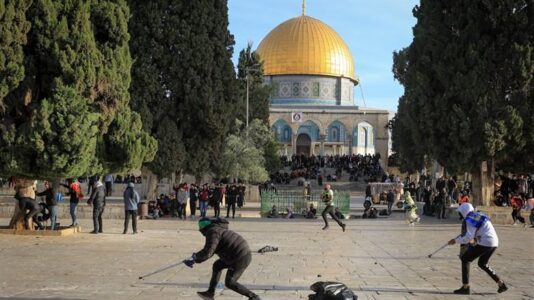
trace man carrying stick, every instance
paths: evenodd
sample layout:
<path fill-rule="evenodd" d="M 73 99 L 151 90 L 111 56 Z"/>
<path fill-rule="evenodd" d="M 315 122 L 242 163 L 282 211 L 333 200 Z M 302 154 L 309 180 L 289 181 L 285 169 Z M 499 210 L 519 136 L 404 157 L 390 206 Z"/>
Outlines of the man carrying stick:
<path fill-rule="evenodd" d="M 459 236 L 449 241 L 448 244 L 453 246 L 455 243 L 464 244 L 469 244 L 468 248 L 460 257 L 462 264 L 462 287 L 454 291 L 455 294 L 470 294 L 469 275 L 470 263 L 479 257 L 478 266 L 488 274 L 498 285 L 498 293 L 506 292 L 507 288 L 505 284 L 488 265 L 489 260 L 498 246 L 498 237 L 494 228 L 489 218 L 475 211 L 473 207 L 470 203 L 464 203 L 459 206 L 458 211 L 465 220 L 466 227 L 465 234 Z"/>
<path fill-rule="evenodd" d="M 237 282 L 237 281 L 251 262 L 251 251 L 245 239 L 235 232 L 228 229 L 228 221 L 223 219 L 216 218 L 214 219 L 203 218 L 198 221 L 200 231 L 206 238 L 206 242 L 204 248 L 200 251 L 193 254 L 191 258 L 183 261 L 188 266 L 192 268 L 195 263 L 202 263 L 216 254 L 220 257 L 213 265 L 213 271 L 208 290 L 203 292 L 196 292 L 203 299 L 214 300 L 215 289 L 223 270 L 227 269 L 225 282 L 225 286 L 230 289 L 253 300 L 260 300 L 259 296 Z"/>

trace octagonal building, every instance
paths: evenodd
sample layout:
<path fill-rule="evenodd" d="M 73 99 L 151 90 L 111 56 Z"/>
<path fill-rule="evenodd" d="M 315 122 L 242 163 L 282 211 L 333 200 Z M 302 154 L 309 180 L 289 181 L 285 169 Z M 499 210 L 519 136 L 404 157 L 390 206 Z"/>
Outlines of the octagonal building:
<path fill-rule="evenodd" d="M 283 22 L 271 31 L 261 42 L 256 50 L 263 62 L 265 83 L 272 86 L 270 113 L 270 124 L 281 146 L 280 154 L 289 156 L 294 154 L 315 155 L 371 154 L 380 153 L 383 162 L 387 162 L 388 152 L 389 132 L 386 128 L 389 118 L 389 112 L 385 110 L 369 109 L 360 109 L 354 102 L 354 88 L 358 83 L 353 56 L 346 43 L 336 31 L 321 21 L 305 15 L 304 10 L 302 15 Z"/>

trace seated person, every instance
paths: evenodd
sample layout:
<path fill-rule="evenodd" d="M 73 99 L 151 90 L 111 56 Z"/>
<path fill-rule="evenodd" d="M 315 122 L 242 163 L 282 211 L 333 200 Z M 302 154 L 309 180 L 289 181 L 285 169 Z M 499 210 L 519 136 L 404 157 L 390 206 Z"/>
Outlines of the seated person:
<path fill-rule="evenodd" d="M 149 201 L 148 206 L 148 218 L 156 219 L 159 217 L 160 217 L 161 210 L 159 206 L 156 202 L 157 201 Z"/>
<path fill-rule="evenodd" d="M 345 219 L 345 217 L 340 211 L 338 207 L 336 207 L 335 210 L 334 215 L 335 213 L 335 216 L 339 219 Z"/>
<path fill-rule="evenodd" d="M 291 208 L 287 208 L 286 210 L 286 214 L 285 218 L 288 219 L 293 219 L 294 217 L 294 216 L 293 212 Z"/>
<path fill-rule="evenodd" d="M 313 219 L 317 218 L 316 215 L 317 211 L 313 203 L 311 203 L 309 209 L 307 211 L 305 218 L 308 219 Z"/>
<path fill-rule="evenodd" d="M 268 212 L 267 218 L 278 218 L 279 216 L 279 214 L 275 205 L 273 205 L 273 206 L 269 213 Z"/>

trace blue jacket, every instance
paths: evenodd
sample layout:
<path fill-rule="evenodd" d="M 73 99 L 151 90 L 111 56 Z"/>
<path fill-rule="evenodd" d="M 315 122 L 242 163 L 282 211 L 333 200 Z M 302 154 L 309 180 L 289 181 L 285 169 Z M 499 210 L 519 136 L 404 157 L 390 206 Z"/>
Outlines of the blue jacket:
<path fill-rule="evenodd" d="M 132 187 L 128 187 L 124 192 L 123 194 L 123 198 L 125 207 L 125 210 L 137 210 L 138 208 L 138 203 L 140 202 L 140 198 L 138 193 Z"/>

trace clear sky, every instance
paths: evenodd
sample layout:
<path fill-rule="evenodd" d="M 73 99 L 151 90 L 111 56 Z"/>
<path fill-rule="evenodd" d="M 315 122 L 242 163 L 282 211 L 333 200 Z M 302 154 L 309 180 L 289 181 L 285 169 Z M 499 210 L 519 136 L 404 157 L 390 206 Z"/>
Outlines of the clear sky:
<path fill-rule="evenodd" d="M 403 93 L 403 88 L 398 82 L 394 81 L 392 73 L 392 53 L 409 45 L 412 40 L 412 29 L 416 21 L 412 14 L 412 9 L 420 0 L 306 0 L 306 14 L 322 21 L 336 30 L 345 41 L 350 49 L 355 60 L 356 74 L 360 79 L 365 101 L 365 106 L 358 86 L 355 90 L 355 104 L 361 107 L 377 108 L 396 111 L 398 99 Z M 240 51 L 251 41 L 255 49 L 263 38 L 273 29 L 282 22 L 301 14 L 302 0 L 229 0 L 229 8 L 230 30 L 236 41 L 234 57 L 234 63 L 237 64 L 237 57 Z"/>

